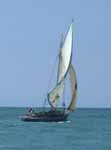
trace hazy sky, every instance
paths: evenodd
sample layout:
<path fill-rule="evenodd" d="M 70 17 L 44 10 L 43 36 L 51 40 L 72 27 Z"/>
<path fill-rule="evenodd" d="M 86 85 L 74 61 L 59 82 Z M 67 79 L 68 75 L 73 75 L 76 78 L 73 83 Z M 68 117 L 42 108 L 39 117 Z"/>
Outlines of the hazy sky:
<path fill-rule="evenodd" d="M 38 106 L 43 104 L 43 100 L 47 92 L 47 89 L 49 78 L 51 75 L 52 67 L 56 58 L 58 51 L 60 40 L 61 32 L 65 33 L 67 29 L 71 22 L 72 18 L 74 19 L 74 39 L 73 62 L 77 74 L 78 84 L 78 100 L 77 107 L 111 107 L 111 47 L 111 0 L 54 0 L 56 1 L 48 0 L 2 0 L 0 3 L 0 106 Z"/>

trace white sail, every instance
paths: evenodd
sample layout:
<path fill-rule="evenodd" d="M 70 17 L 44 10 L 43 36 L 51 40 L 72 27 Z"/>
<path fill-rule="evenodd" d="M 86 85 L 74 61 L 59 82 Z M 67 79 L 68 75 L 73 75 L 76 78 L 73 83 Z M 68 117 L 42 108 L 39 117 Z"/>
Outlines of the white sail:
<path fill-rule="evenodd" d="M 60 97 L 62 95 L 64 87 L 64 80 L 58 84 L 48 95 L 49 104 L 53 107 L 51 108 L 56 108 L 57 106 L 57 102 L 59 101 L 57 101 Z"/>
<path fill-rule="evenodd" d="M 69 111 L 73 111 L 74 110 L 76 106 L 77 92 L 77 81 L 75 71 L 72 65 L 70 65 L 70 67 L 69 71 L 71 84 L 72 94 L 72 98 L 70 103 L 67 109 Z"/>
<path fill-rule="evenodd" d="M 59 70 L 58 75 L 58 82 L 60 82 L 64 77 L 68 70 L 69 65 L 71 60 L 71 53 L 72 49 L 73 35 L 72 28 L 72 24 L 71 24 L 68 32 L 65 39 L 63 44 L 61 48 L 60 54 L 59 58 L 60 56 L 59 63 L 59 67 L 58 65 Z"/>
<path fill-rule="evenodd" d="M 57 83 L 54 89 L 50 92 L 49 92 L 48 96 L 49 104 L 54 108 L 56 108 L 58 101 L 59 97 L 62 95 L 64 88 L 65 77 L 66 77 L 69 67 L 70 63 L 71 63 L 72 47 L 73 37 L 72 28 L 72 24 L 71 24 L 67 34 L 64 41 L 61 45 L 60 50 L 59 59 L 58 72 Z"/>

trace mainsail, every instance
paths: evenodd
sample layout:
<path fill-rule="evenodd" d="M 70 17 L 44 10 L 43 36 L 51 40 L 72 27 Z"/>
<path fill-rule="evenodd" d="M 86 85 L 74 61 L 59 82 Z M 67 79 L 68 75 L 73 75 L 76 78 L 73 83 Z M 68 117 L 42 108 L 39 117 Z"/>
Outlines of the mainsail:
<path fill-rule="evenodd" d="M 62 95 L 64 88 L 65 79 L 68 72 L 71 61 L 72 51 L 73 36 L 73 32 L 72 27 L 74 25 L 71 24 L 65 38 L 63 43 L 61 44 L 59 58 L 58 72 L 57 81 L 55 88 L 50 92 L 48 94 L 48 98 L 49 104 L 50 104 L 52 108 L 56 108 L 57 106 L 58 100 L 61 95 Z"/>
<path fill-rule="evenodd" d="M 62 45 L 59 57 L 60 59 L 59 60 L 59 64 L 58 69 L 59 67 L 58 76 L 58 83 L 64 78 L 68 71 L 71 60 L 72 48 L 73 37 L 72 24 L 71 24 L 68 32 L 64 41 L 63 45 Z"/>
<path fill-rule="evenodd" d="M 71 63 L 69 71 L 71 84 L 72 94 L 72 98 L 70 103 L 67 109 L 69 111 L 73 111 L 74 110 L 76 105 L 77 91 L 77 81 L 75 71 L 73 66 L 72 65 Z"/>

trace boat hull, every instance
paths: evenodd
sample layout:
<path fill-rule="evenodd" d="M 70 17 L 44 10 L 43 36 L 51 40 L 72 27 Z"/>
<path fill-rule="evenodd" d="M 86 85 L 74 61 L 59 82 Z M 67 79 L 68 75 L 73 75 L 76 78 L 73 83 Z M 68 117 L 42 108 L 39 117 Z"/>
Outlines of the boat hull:
<path fill-rule="evenodd" d="M 63 112 L 54 112 L 50 111 L 48 112 L 42 112 L 34 113 L 30 114 L 30 113 L 23 115 L 21 118 L 22 121 L 35 122 L 55 122 L 66 121 L 68 116 L 68 115 Z"/>

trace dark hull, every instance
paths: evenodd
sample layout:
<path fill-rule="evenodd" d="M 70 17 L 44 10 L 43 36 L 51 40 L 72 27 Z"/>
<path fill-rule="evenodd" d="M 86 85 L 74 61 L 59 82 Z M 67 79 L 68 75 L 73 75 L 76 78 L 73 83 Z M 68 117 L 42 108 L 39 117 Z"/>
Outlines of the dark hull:
<path fill-rule="evenodd" d="M 22 121 L 37 122 L 53 122 L 66 121 L 68 116 L 68 114 L 67 116 L 64 112 L 56 111 L 48 111 L 50 112 L 45 112 L 31 113 L 33 114 L 30 113 L 26 114 L 23 116 L 21 118 Z"/>

